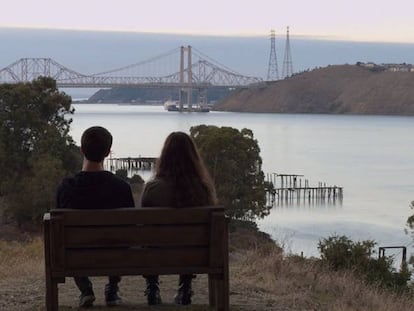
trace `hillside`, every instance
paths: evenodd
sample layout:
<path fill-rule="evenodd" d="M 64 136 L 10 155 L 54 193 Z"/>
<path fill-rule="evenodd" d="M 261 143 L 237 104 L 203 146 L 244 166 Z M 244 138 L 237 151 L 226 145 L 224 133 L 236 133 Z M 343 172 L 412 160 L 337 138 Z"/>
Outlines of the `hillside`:
<path fill-rule="evenodd" d="M 178 100 L 179 93 L 177 89 L 173 87 L 159 88 L 140 88 L 126 87 L 124 88 L 119 88 L 101 89 L 91 96 L 87 101 L 89 103 L 132 103 L 141 104 L 164 103 L 167 99 Z M 207 91 L 207 102 L 215 102 L 224 98 L 232 91 L 225 87 L 210 87 Z M 193 90 L 193 102 L 197 102 L 199 94 L 198 90 Z"/>
<path fill-rule="evenodd" d="M 313 70 L 295 75 L 287 79 L 272 82 L 268 82 L 264 85 L 238 90 L 215 106 L 215 110 L 245 112 L 305 113 L 352 114 L 410 115 L 414 115 L 414 72 L 401 72 L 379 71 L 355 65 L 337 65 Z"/>

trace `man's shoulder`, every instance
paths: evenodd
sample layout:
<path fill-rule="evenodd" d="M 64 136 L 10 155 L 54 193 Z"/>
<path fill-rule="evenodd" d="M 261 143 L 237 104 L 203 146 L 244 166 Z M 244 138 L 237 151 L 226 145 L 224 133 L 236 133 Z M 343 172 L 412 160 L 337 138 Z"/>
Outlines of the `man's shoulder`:
<path fill-rule="evenodd" d="M 71 177 L 64 177 L 60 182 L 58 186 L 58 190 L 61 190 L 66 188 L 74 184 L 75 182 L 75 177 L 73 176 Z"/>
<path fill-rule="evenodd" d="M 123 186 L 130 187 L 129 183 L 125 180 L 116 175 L 111 172 L 107 171 L 105 171 L 107 175 L 107 177 L 112 183 L 117 184 L 121 186 Z"/>
<path fill-rule="evenodd" d="M 105 171 L 95 171 L 91 172 L 87 171 L 82 171 L 75 175 L 74 180 L 79 179 L 77 180 L 81 180 L 85 182 L 102 183 L 109 183 L 123 185 L 129 186 L 128 182 L 116 175 L 109 171 L 103 170 Z M 71 182 L 70 180 L 67 182 Z"/>

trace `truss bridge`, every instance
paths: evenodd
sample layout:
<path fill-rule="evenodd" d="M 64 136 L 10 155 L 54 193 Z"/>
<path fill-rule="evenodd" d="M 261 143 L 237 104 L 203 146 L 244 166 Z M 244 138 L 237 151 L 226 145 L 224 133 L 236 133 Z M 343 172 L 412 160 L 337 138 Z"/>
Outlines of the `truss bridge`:
<path fill-rule="evenodd" d="M 239 87 L 261 82 L 262 78 L 242 75 L 210 58 L 194 48 L 190 46 L 175 49 L 163 54 L 141 62 L 103 72 L 91 74 L 80 73 L 65 66 L 50 58 L 22 58 L 4 68 L 0 69 L 0 83 L 7 83 L 30 82 L 40 76 L 46 76 L 54 78 L 59 86 L 71 88 L 82 87 L 101 87 L 154 86 L 158 87 L 167 86 L 187 86 L 191 83 L 195 86 L 204 86 L 209 85 L 216 86 Z M 187 53 L 187 61 L 184 60 L 184 53 Z"/>
<path fill-rule="evenodd" d="M 6 67 L 0 69 L 0 83 L 10 83 L 29 82 L 41 76 L 46 76 L 55 79 L 58 87 L 67 88 L 99 88 L 122 87 L 175 87 L 180 90 L 180 109 L 186 97 L 188 105 L 191 109 L 190 97 L 193 89 L 198 89 L 200 94 L 204 94 L 209 87 L 217 86 L 233 88 L 245 87 L 263 82 L 261 78 L 242 75 L 210 58 L 191 46 L 183 47 L 183 46 L 144 61 L 119 68 L 92 74 L 80 73 L 61 64 L 50 58 L 22 58 Z"/>

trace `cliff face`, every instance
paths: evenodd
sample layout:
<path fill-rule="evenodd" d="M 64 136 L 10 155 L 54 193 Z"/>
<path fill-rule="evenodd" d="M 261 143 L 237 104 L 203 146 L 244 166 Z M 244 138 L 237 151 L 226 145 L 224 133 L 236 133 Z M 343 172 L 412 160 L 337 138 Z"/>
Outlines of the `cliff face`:
<path fill-rule="evenodd" d="M 299 74 L 284 80 L 265 83 L 267 85 L 238 90 L 215 106 L 215 110 L 246 112 L 306 113 L 353 114 L 410 115 L 414 115 L 414 72 L 398 72 L 376 71 L 354 65 L 341 65 L 337 66 L 331 66 Z"/>

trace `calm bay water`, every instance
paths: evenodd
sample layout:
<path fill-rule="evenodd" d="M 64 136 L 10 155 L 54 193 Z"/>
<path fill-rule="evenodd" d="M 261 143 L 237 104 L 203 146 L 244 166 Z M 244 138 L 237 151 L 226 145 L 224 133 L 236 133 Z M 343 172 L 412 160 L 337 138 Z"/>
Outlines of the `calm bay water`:
<path fill-rule="evenodd" d="M 260 221 L 259 225 L 261 229 L 271 234 L 273 238 L 283 244 L 286 250 L 295 253 L 303 251 L 305 255 L 318 255 L 316 246 L 319 239 L 334 234 L 344 234 L 354 239 L 375 239 L 380 246 L 399 245 L 410 246 L 408 252 L 412 252 L 412 239 L 404 233 L 406 219 L 413 211 L 408 207 L 414 197 L 414 117 L 313 115 L 232 113 L 228 112 L 186 113 L 167 112 L 160 106 L 146 106 L 95 104 L 75 104 L 71 134 L 78 144 L 82 133 L 89 126 L 100 125 L 109 129 L 114 136 L 113 153 L 114 157 L 158 156 L 165 138 L 171 131 L 180 131 L 189 132 L 190 126 L 202 124 L 234 127 L 240 129 L 245 127 L 252 130 L 260 146 L 264 173 L 273 173 L 304 174 L 311 184 L 316 186 L 319 181 L 344 187 L 344 198 L 342 204 L 324 205 L 279 206 L 272 209 L 271 215 Z"/>

